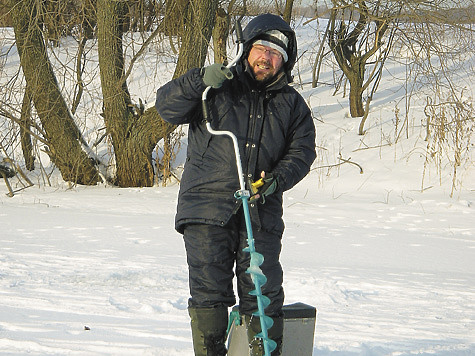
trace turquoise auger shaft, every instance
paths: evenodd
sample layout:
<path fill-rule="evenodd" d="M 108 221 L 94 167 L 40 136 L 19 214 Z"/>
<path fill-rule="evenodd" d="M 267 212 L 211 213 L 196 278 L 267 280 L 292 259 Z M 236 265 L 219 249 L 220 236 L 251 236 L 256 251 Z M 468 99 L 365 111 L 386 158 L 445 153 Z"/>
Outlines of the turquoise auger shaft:
<path fill-rule="evenodd" d="M 271 317 L 265 315 L 264 309 L 270 304 L 270 299 L 262 294 L 261 287 L 266 283 L 267 279 L 259 267 L 264 261 L 264 256 L 256 251 L 254 241 L 248 203 L 249 195 L 249 191 L 243 190 L 236 192 L 235 196 L 242 201 L 247 233 L 247 238 L 248 246 L 242 250 L 250 253 L 250 265 L 246 272 L 250 274 L 255 287 L 255 289 L 248 294 L 256 296 L 258 308 L 258 311 L 252 314 L 260 318 L 261 332 L 255 336 L 262 339 L 264 348 L 265 356 L 270 356 L 271 353 L 277 346 L 276 342 L 268 337 L 268 329 L 272 327 L 274 323 Z"/>

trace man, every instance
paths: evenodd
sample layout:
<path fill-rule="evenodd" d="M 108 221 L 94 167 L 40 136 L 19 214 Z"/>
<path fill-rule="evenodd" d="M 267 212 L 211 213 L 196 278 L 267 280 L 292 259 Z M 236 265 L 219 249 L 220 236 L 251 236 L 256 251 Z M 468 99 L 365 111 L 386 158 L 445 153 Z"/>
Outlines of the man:
<path fill-rule="evenodd" d="M 241 60 L 231 71 L 218 63 L 201 69 L 192 69 L 182 76 L 166 84 L 157 91 L 156 107 L 162 118 L 173 124 L 189 124 L 187 157 L 181 182 L 175 223 L 178 232 L 183 233 L 189 268 L 190 299 L 189 310 L 195 355 L 226 355 L 225 339 L 228 320 L 228 310 L 236 301 L 233 290 L 234 268 L 237 279 L 237 290 L 239 298 L 239 310 L 247 327 L 252 355 L 263 355 L 262 340 L 254 338 L 260 330 L 260 321 L 251 314 L 257 310 L 256 297 L 248 294 L 254 287 L 250 275 L 246 273 L 250 260 L 249 253 L 242 251 L 247 245 L 247 234 L 240 201 L 233 197 L 239 186 L 232 140 L 226 136 L 213 136 L 207 131 L 201 108 L 201 96 L 207 85 L 212 87 L 208 94 L 209 120 L 214 130 L 231 130 L 237 137 L 245 176 L 248 185 L 262 177 L 265 183 L 250 200 L 250 211 L 256 251 L 264 255 L 264 263 L 260 266 L 268 281 L 262 286 L 262 293 L 272 301 L 264 313 L 274 319 L 274 326 L 268 330 L 269 337 L 279 345 L 271 355 L 280 355 L 283 330 L 283 274 L 279 259 L 284 225 L 282 219 L 282 194 L 300 181 L 308 172 L 315 157 L 315 129 L 310 111 L 304 100 L 289 84 L 297 53 L 295 33 L 280 17 L 266 13 L 251 20 L 244 30 L 244 52 Z"/>

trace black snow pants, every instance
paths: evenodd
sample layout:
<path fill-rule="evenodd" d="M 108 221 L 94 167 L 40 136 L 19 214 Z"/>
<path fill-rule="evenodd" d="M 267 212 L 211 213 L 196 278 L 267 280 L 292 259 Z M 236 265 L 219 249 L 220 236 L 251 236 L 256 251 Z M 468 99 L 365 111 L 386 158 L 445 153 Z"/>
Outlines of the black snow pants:
<path fill-rule="evenodd" d="M 190 224 L 185 227 L 184 238 L 189 270 L 189 282 L 191 298 L 189 300 L 189 307 L 201 308 L 208 307 L 230 307 L 236 304 L 236 300 L 233 287 L 234 271 L 237 278 L 237 291 L 239 299 L 239 307 L 241 315 L 250 315 L 257 310 L 257 304 L 256 297 L 248 294 L 255 288 L 250 275 L 246 272 L 250 262 L 250 254 L 242 250 L 247 246 L 247 235 L 244 217 L 242 210 L 233 216 L 229 223 L 223 227 L 205 224 Z M 255 249 L 264 256 L 264 262 L 260 267 L 268 281 L 261 288 L 262 294 L 270 298 L 271 303 L 265 310 L 266 315 L 273 317 L 281 316 L 284 299 L 283 284 L 283 273 L 279 258 L 281 250 L 281 235 L 262 231 L 253 231 L 255 242 Z"/>

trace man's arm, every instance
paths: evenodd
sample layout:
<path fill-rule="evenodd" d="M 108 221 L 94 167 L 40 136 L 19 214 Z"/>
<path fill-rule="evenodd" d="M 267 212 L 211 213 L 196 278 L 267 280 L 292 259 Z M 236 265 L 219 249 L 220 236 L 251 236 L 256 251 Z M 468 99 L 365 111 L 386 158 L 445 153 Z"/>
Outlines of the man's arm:
<path fill-rule="evenodd" d="M 169 123 L 176 125 L 190 123 L 196 115 L 201 109 L 201 96 L 206 87 L 199 68 L 195 68 L 190 70 L 183 75 L 169 82 L 157 90 L 156 97 L 155 107 L 162 118 Z"/>
<path fill-rule="evenodd" d="M 303 98 L 298 98 L 294 112 L 296 118 L 291 125 L 287 142 L 286 153 L 273 169 L 271 173 L 278 178 L 278 190 L 283 191 L 290 189 L 306 176 L 309 171 L 312 164 L 316 157 L 315 142 L 316 135 L 314 123 L 310 111 Z"/>
<path fill-rule="evenodd" d="M 230 69 L 221 64 L 213 64 L 202 69 L 195 68 L 176 79 L 169 82 L 159 89 L 157 91 L 155 106 L 158 112 L 164 120 L 176 125 L 180 124 L 189 123 L 198 115 L 200 108 L 197 107 L 201 102 L 202 94 L 207 86 L 217 89 L 221 87 L 224 81 L 233 78 L 233 74 Z"/>

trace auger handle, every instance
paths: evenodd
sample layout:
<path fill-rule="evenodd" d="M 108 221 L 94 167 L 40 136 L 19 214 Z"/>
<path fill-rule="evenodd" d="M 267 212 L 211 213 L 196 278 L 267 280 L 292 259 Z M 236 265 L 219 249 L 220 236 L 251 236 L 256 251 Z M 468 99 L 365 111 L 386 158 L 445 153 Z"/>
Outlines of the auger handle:
<path fill-rule="evenodd" d="M 233 67 L 236 63 L 240 60 L 243 53 L 243 42 L 244 42 L 241 24 L 239 20 L 236 20 L 234 27 L 236 32 L 236 42 L 238 45 L 238 52 L 236 56 L 226 67 L 229 68 Z M 202 107 L 203 117 L 206 122 L 209 122 L 209 115 L 210 117 L 209 109 L 207 103 L 207 94 L 211 88 L 209 85 L 204 91 L 202 95 Z"/>
<path fill-rule="evenodd" d="M 242 29 L 241 25 L 240 20 L 236 20 L 234 27 L 236 32 L 236 43 L 240 44 L 244 42 Z"/>

